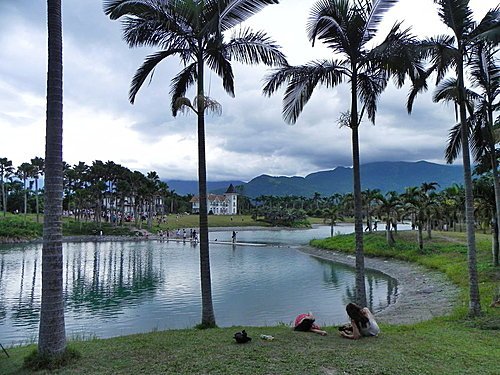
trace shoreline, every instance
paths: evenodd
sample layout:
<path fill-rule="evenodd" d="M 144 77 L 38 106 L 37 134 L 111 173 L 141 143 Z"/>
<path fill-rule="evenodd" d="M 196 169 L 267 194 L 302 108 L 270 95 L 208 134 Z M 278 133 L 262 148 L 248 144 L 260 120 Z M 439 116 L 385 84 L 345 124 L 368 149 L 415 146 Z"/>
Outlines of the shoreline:
<path fill-rule="evenodd" d="M 379 311 L 374 311 L 377 320 L 383 323 L 404 325 L 416 323 L 447 315 L 452 312 L 458 301 L 459 288 L 448 279 L 444 274 L 413 263 L 394 259 L 375 258 L 365 257 L 365 268 L 381 272 L 397 280 L 398 296 L 396 302 Z M 355 267 L 355 259 L 353 255 L 305 246 L 298 249 L 303 252 L 312 256 Z"/>

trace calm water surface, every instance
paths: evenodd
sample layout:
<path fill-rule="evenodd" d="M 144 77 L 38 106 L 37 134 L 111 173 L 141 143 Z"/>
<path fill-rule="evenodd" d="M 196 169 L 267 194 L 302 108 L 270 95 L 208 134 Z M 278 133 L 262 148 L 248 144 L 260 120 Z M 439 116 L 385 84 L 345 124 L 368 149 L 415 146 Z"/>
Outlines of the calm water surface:
<path fill-rule="evenodd" d="M 89 336 L 108 337 L 157 330 L 192 327 L 201 321 L 201 305 L 199 271 L 199 246 L 174 241 L 166 242 L 147 241 L 141 242 L 64 243 L 64 291 L 66 303 L 65 317 L 68 336 Z M 307 230 L 275 230 L 241 231 L 237 232 L 237 241 L 249 244 L 234 246 L 216 242 L 230 241 L 231 232 L 211 232 L 210 239 L 213 302 L 218 326 L 242 325 L 247 326 L 274 325 L 281 322 L 288 324 L 301 312 L 313 311 L 321 325 L 339 324 L 346 321 L 344 306 L 351 298 L 354 288 L 354 270 L 346 266 L 314 258 L 298 251 L 298 247 L 313 238 L 329 237 L 330 227 L 322 226 Z M 41 244 L 0 246 L 0 344 L 9 345 L 36 340 L 39 320 L 41 284 Z M 394 302 L 397 295 L 397 282 L 383 273 L 367 272 L 367 287 L 370 308 L 377 311 Z M 351 226 L 335 227 L 336 233 L 353 231 Z"/>

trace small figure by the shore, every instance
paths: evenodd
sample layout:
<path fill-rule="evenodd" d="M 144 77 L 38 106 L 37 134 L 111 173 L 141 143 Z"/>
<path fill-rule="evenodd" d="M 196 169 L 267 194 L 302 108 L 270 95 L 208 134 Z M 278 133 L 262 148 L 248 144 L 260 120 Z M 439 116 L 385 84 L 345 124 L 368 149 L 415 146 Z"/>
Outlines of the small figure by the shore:
<path fill-rule="evenodd" d="M 236 241 L 236 231 L 233 231 L 232 234 L 232 242 L 235 243 Z"/>

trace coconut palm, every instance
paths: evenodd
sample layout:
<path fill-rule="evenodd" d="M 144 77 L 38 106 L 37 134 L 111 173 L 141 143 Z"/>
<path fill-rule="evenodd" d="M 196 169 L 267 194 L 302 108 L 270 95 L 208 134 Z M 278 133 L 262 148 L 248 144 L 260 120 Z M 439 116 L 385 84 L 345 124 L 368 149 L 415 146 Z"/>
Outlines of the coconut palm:
<path fill-rule="evenodd" d="M 424 56 L 431 58 L 431 67 L 428 72 L 437 71 L 437 83 L 443 80 L 447 71 L 453 68 L 457 81 L 457 101 L 459 109 L 459 118 L 461 137 L 461 149 L 464 173 L 465 203 L 468 251 L 469 287 L 469 315 L 478 316 L 481 310 L 476 260 L 474 205 L 472 182 L 472 178 L 467 120 L 467 99 L 465 87 L 465 59 L 479 41 L 484 40 L 497 44 L 500 40 L 500 8 L 490 10 L 477 26 L 473 20 L 472 12 L 469 6 L 469 0 L 433 0 L 438 6 L 438 14 L 444 24 L 452 30 L 453 36 L 443 35 L 424 40 L 422 44 Z M 426 84 L 422 82 L 421 84 L 415 85 L 408 101 L 408 110 L 411 111 L 414 99 L 417 93 L 426 88 Z"/>
<path fill-rule="evenodd" d="M 397 192 L 393 191 L 389 191 L 384 196 L 380 195 L 379 199 L 379 203 L 377 207 L 377 213 L 380 218 L 385 221 L 386 235 L 386 240 L 388 245 L 392 246 L 396 243 L 392 232 L 393 225 L 397 220 L 398 215 L 398 211 L 402 204 L 401 198 Z"/>
<path fill-rule="evenodd" d="M 63 102 L 62 87 L 62 33 L 61 0 L 47 0 L 48 11 L 48 58 L 47 91 L 46 143 L 45 156 L 45 189 L 44 198 L 45 202 L 42 256 L 42 289 L 38 349 L 39 354 L 45 356 L 59 356 L 65 351 L 66 343 L 64 313 L 63 286 L 62 229 L 63 166 L 62 155 L 62 106 Z"/>
<path fill-rule="evenodd" d="M 234 79 L 231 61 L 235 61 L 250 64 L 263 63 L 267 65 L 282 64 L 286 62 L 284 55 L 278 50 L 278 46 L 263 32 L 254 32 L 246 28 L 242 28 L 228 39 L 224 37 L 226 33 L 268 5 L 277 4 L 278 0 L 210 0 L 200 1 L 186 0 L 172 1 L 150 0 L 106 0 L 104 9 L 106 14 L 115 20 L 123 17 L 124 38 L 130 47 L 147 46 L 160 47 L 161 50 L 148 56 L 133 78 L 129 97 L 132 104 L 139 89 L 160 62 L 172 56 L 178 56 L 185 68 L 171 80 L 171 105 L 172 113 L 175 117 L 179 110 L 188 107 L 197 114 L 198 146 L 198 171 L 200 208 L 199 215 L 200 237 L 200 260 L 202 299 L 202 326 L 215 326 L 215 317 L 212 304 L 209 256 L 206 179 L 205 134 L 205 110 L 220 110 L 216 102 L 205 95 L 204 84 L 204 70 L 206 65 L 220 77 L 225 91 L 234 96 Z M 187 90 L 196 84 L 196 97 L 192 102 L 185 98 Z"/>
<path fill-rule="evenodd" d="M 350 111 L 341 118 L 341 123 L 351 128 L 356 249 L 356 299 L 361 305 L 366 305 L 361 188 L 359 150 L 359 126 L 364 112 L 373 123 L 377 109 L 377 101 L 387 84 L 388 78 L 393 75 L 398 86 L 402 85 L 407 73 L 414 79 L 418 76 L 422 69 L 415 63 L 413 50 L 414 40 L 408 30 L 402 30 L 400 24 L 395 25 L 381 44 L 371 49 L 369 47 L 385 11 L 397 2 L 396 0 L 361 0 L 357 1 L 341 0 L 319 0 L 312 6 L 307 26 L 308 39 L 314 44 L 318 40 L 324 43 L 340 59 L 315 61 L 299 66 L 286 65 L 274 71 L 267 77 L 263 93 L 270 95 L 276 92 L 281 86 L 286 85 L 283 101 L 283 118 L 290 123 L 295 123 L 317 85 L 332 88 L 345 81 L 349 81 L 351 93 Z M 360 112 L 358 106 L 358 101 L 362 104 Z"/>
<path fill-rule="evenodd" d="M 16 177 L 23 181 L 23 185 L 24 207 L 24 221 L 26 224 L 27 210 L 28 192 L 29 190 L 27 186 L 27 182 L 29 178 L 33 175 L 33 166 L 29 163 L 25 162 L 18 166 L 16 173 Z"/>

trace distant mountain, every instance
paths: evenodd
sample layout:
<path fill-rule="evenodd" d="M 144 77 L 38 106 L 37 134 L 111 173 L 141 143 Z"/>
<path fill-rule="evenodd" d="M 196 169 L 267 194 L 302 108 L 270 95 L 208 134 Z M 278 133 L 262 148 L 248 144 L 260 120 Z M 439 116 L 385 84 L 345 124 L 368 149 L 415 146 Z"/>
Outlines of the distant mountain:
<path fill-rule="evenodd" d="M 393 190 L 400 193 L 410 186 L 419 186 L 424 182 L 438 182 L 441 190 L 455 183 L 461 184 L 463 180 L 463 170 L 461 166 L 443 165 L 420 161 L 418 162 L 378 162 L 361 165 L 361 176 L 362 190 L 369 189 L 380 189 L 383 193 Z M 324 196 L 329 196 L 335 193 L 345 193 L 352 192 L 352 168 L 338 167 L 332 170 L 316 172 L 303 177 L 274 177 L 267 175 L 258 176 L 239 188 L 244 195 L 254 198 L 263 195 L 273 195 L 277 196 L 294 195 L 310 197 L 316 192 Z"/>
<path fill-rule="evenodd" d="M 186 180 L 165 180 L 168 186 L 170 191 L 175 190 L 176 193 L 180 195 L 185 195 L 189 194 L 198 195 L 198 181 Z M 246 184 L 242 181 L 216 181 L 212 182 L 208 181 L 207 184 L 207 192 L 218 192 L 222 190 L 226 191 L 230 184 L 232 184 L 235 186 Z"/>

